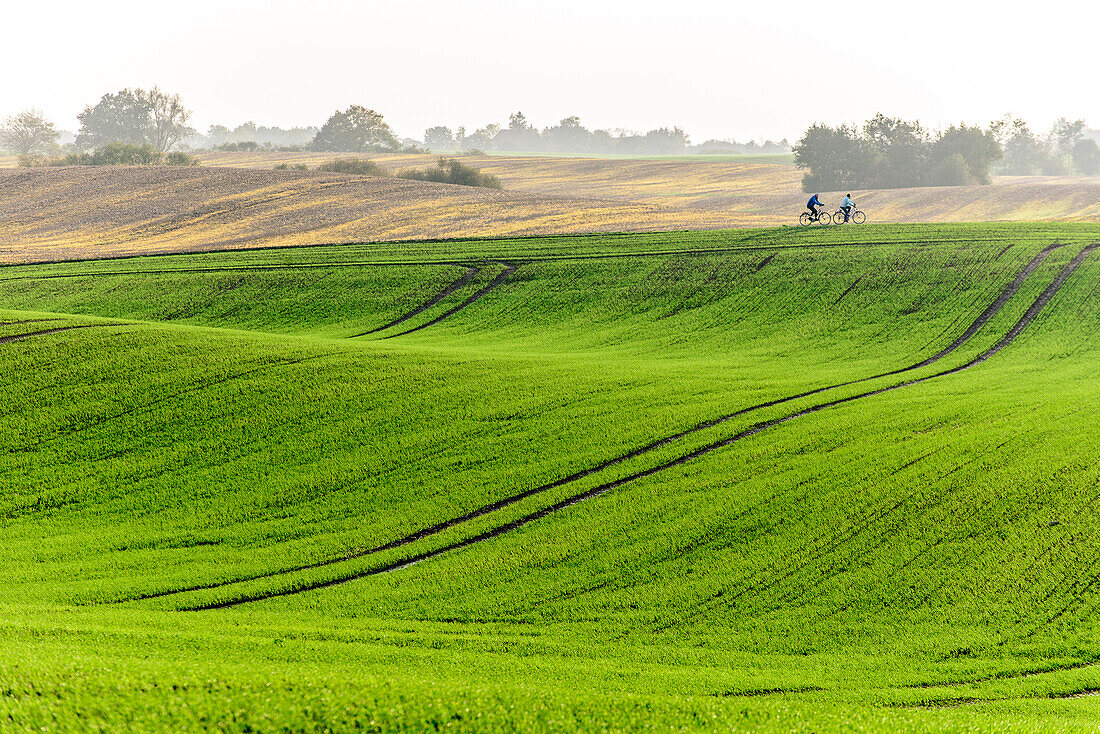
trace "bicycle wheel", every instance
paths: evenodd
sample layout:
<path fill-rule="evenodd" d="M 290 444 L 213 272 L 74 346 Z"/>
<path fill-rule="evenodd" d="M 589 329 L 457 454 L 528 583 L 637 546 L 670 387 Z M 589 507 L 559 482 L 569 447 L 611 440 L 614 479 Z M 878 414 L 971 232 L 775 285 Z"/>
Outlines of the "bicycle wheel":
<path fill-rule="evenodd" d="M 833 224 L 840 225 L 846 223 L 844 219 L 844 211 L 838 210 L 832 214 L 832 220 Z"/>
<path fill-rule="evenodd" d="M 863 224 L 866 220 L 866 214 L 862 211 L 856 210 L 858 211 L 853 212 L 852 221 L 856 224 Z"/>
<path fill-rule="evenodd" d="M 808 227 L 812 223 L 812 219 L 808 212 L 803 212 L 799 218 L 799 225 L 803 227 Z"/>
<path fill-rule="evenodd" d="M 832 222 L 832 216 L 826 211 L 822 211 L 818 220 L 818 224 L 822 226 L 829 226 Z"/>

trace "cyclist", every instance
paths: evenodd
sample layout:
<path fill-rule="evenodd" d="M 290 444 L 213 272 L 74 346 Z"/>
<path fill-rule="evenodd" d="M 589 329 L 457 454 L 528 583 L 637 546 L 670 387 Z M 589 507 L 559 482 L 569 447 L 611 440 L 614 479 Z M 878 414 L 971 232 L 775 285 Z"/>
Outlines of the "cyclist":
<path fill-rule="evenodd" d="M 814 221 L 818 220 L 819 216 L 819 210 L 816 208 L 823 205 L 819 198 L 819 195 L 815 193 L 807 203 L 807 209 L 809 210 Z"/>
<path fill-rule="evenodd" d="M 848 223 L 854 204 L 850 193 L 843 198 L 840 208 L 844 213 L 844 222 Z"/>

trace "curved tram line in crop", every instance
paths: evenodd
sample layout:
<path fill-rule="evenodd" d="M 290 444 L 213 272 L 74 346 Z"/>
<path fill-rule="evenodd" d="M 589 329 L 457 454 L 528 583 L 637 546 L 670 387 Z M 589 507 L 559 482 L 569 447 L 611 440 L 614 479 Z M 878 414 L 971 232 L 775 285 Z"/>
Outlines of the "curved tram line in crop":
<path fill-rule="evenodd" d="M 488 259 L 471 256 L 455 260 L 419 259 L 401 260 L 321 261 L 274 264 L 196 266 L 188 267 L 37 274 L 19 274 L 0 278 L 0 283 L 13 281 L 122 276 L 223 273 L 228 272 L 264 272 L 288 270 L 357 267 L 447 266 L 471 267 Z M 525 262 L 553 262 L 679 256 L 703 256 L 758 251 L 794 252 L 811 249 L 860 248 L 883 246 L 953 244 L 959 241 L 954 239 L 929 238 L 884 240 L 821 242 L 794 244 L 733 245 L 706 248 L 626 251 L 621 252 L 535 255 L 514 259 Z M 165 258 L 192 257 L 230 252 L 238 254 L 265 253 L 277 250 L 343 247 L 338 243 L 322 245 L 290 246 L 233 250 L 212 250 L 206 253 L 168 253 L 68 260 L 21 264 L 0 264 L 0 274 L 9 268 L 20 268 L 29 266 L 85 264 L 107 262 L 123 262 L 127 260 L 151 257 Z M 1020 242 L 1004 236 L 982 237 L 967 237 L 967 242 L 1009 242 L 1001 254 Z M 396 245 L 408 242 L 419 244 L 449 240 L 393 240 L 383 244 Z M 553 235 L 554 239 L 592 237 L 591 232 L 573 235 Z M 503 237 L 499 238 L 481 238 L 494 241 L 527 240 L 533 237 Z M 605 238 L 636 236 L 628 234 L 601 234 Z M 461 238 L 452 241 L 461 242 L 479 241 L 478 238 Z M 760 234 L 737 241 L 748 242 Z M 350 245 L 363 243 L 344 243 Z"/>
<path fill-rule="evenodd" d="M 92 328 L 101 326 L 116 325 L 121 324 L 86 324 L 82 325 L 74 325 L 58 327 L 32 332 L 0 337 L 0 344 L 4 344 L 16 341 L 39 336 L 43 336 L 60 332 L 78 329 Z M 12 324 L 4 324 L 9 325 L 30 322 L 12 322 Z"/>
<path fill-rule="evenodd" d="M 506 280 L 518 269 L 519 265 L 506 263 L 504 270 L 492 281 L 458 305 L 450 309 L 441 315 L 423 324 L 398 333 L 381 337 L 385 340 L 410 334 L 437 324 L 452 315 L 464 309 L 479 300 Z"/>
<path fill-rule="evenodd" d="M 301 585 L 287 589 L 249 595 L 226 601 L 182 607 L 185 611 L 195 611 L 226 608 L 260 600 L 325 588 L 366 577 L 405 568 L 425 560 L 499 536 L 566 508 L 600 495 L 637 479 L 643 478 L 682 464 L 789 421 L 854 401 L 955 374 L 981 364 L 1011 344 L 1038 315 L 1076 269 L 1100 244 L 1094 244 L 1086 247 L 1064 267 L 1052 282 L 1035 300 L 1016 324 L 994 345 L 962 365 L 930 375 L 858 394 L 818 404 L 782 417 L 759 423 L 730 437 L 707 445 L 677 458 L 613 481 L 605 483 L 505 524 L 458 542 L 399 561 L 368 570 L 333 579 Z M 726 605 L 756 586 L 749 584 L 733 596 L 723 600 Z"/>
<path fill-rule="evenodd" d="M 464 286 L 478 274 L 482 268 L 477 266 L 469 266 L 467 272 L 417 308 L 402 315 L 386 324 L 362 333 L 354 335 L 348 338 L 356 338 L 373 334 L 396 326 L 420 314 L 438 303 L 452 293 Z"/>
<path fill-rule="evenodd" d="M 397 548 L 497 511 L 529 497 L 572 483 L 609 467 L 649 452 L 696 432 L 751 412 L 842 387 L 907 372 L 930 365 L 956 350 L 976 334 L 1018 291 L 1026 279 L 1053 250 L 1065 245 L 1055 244 L 1044 249 L 1031 260 L 1001 293 L 952 344 L 932 357 L 904 368 L 817 389 L 752 406 L 698 425 L 559 480 L 493 502 L 456 518 L 442 522 L 379 546 L 334 558 L 263 574 L 160 592 L 153 592 L 115 601 L 134 601 L 214 589 L 323 567 Z M 374 569 L 332 580 L 225 602 L 187 607 L 191 609 L 218 608 L 332 585 L 375 574 L 406 567 L 423 560 L 497 536 L 564 508 L 598 495 L 634 480 L 666 470 L 782 423 L 831 407 L 952 374 L 979 364 L 1009 344 L 1033 319 L 1075 269 L 1098 245 L 1091 245 L 1083 250 L 1039 297 L 1016 326 L 996 345 L 964 365 L 932 375 L 810 407 L 802 411 L 755 425 L 731 437 L 708 445 L 672 460 L 567 498 L 551 506 L 465 540 Z"/>

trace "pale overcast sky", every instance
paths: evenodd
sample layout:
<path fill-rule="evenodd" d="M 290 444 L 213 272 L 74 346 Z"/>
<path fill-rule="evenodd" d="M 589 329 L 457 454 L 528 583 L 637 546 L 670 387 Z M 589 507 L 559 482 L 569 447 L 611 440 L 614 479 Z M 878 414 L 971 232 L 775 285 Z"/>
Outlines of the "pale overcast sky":
<path fill-rule="evenodd" d="M 574 113 L 590 128 L 646 129 L 675 124 L 684 127 L 696 143 L 708 138 L 797 138 L 810 121 L 837 123 L 863 120 L 877 112 L 921 120 L 931 128 L 959 121 L 984 124 L 1010 110 L 1044 132 L 1057 116 L 1081 117 L 1100 128 L 1095 53 L 1100 4 L 1054 0 L 1039 4 L 954 1 L 837 3 L 670 0 L 515 2 L 500 0 L 191 0 L 101 0 L 97 2 L 22 3 L 4 8 L 5 32 L 0 48 L 0 117 L 32 106 L 43 110 L 63 128 L 76 130 L 76 114 L 107 91 L 155 85 L 182 95 L 200 131 L 212 124 L 320 125 L 334 110 L 356 102 L 379 110 L 402 136 L 419 137 L 429 124 L 477 127 L 521 110 L 540 128 Z"/>

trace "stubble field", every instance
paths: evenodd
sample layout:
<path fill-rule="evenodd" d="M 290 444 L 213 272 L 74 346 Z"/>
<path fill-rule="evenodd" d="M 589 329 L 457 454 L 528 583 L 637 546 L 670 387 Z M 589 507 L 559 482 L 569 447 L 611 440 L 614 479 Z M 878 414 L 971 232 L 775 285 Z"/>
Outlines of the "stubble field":
<path fill-rule="evenodd" d="M 112 256 L 280 246 L 471 237 L 504 237 L 577 233 L 666 231 L 794 225 L 807 197 L 799 189 L 799 172 L 791 166 L 734 159 L 696 160 L 594 159 L 547 157 L 465 156 L 462 161 L 501 178 L 505 191 L 402 180 L 272 168 L 280 163 L 318 165 L 334 155 L 317 153 L 202 153 L 199 168 L 135 167 L 0 169 L 0 262 L 11 263 Z M 1100 183 L 1092 179 L 1029 177 L 997 180 L 993 186 L 904 189 L 852 193 L 873 222 L 1097 221 L 1100 217 Z M 434 155 L 373 156 L 388 170 L 434 165 Z M 844 192 L 824 192 L 827 208 L 835 207 Z"/>
<path fill-rule="evenodd" d="M 801 171 L 792 165 L 749 159 L 716 157 L 712 160 L 618 159 L 511 156 L 463 156 L 461 160 L 501 178 L 507 190 L 526 193 L 619 199 L 688 211 L 699 218 L 714 217 L 720 226 L 777 226 L 795 223 L 809 196 L 801 192 Z M 859 205 L 870 213 L 873 221 L 891 223 L 1025 221 L 1046 220 L 1100 222 L 1100 178 L 1061 176 L 996 176 L 992 186 L 930 187 L 853 192 Z M 269 167 L 284 162 L 314 166 L 334 157 L 331 153 L 213 153 L 200 155 L 206 166 Z M 413 155 L 380 155 L 371 157 L 390 169 L 431 166 L 437 156 Z M 822 192 L 826 205 L 835 208 L 846 192 Z"/>
<path fill-rule="evenodd" d="M 647 204 L 608 199 L 550 196 L 406 180 L 308 172 L 218 168 L 136 167 L 115 166 L 0 170 L 0 262 L 20 262 L 280 245 L 309 245 L 363 241 L 544 234 L 564 232 L 644 231 L 714 226 L 719 219 Z"/>

